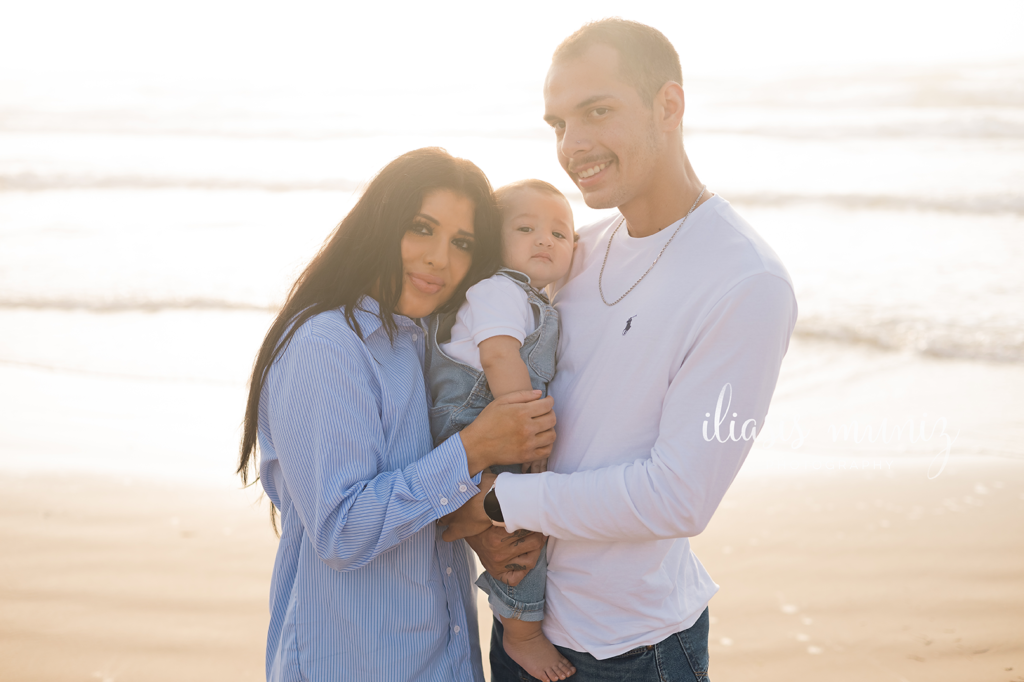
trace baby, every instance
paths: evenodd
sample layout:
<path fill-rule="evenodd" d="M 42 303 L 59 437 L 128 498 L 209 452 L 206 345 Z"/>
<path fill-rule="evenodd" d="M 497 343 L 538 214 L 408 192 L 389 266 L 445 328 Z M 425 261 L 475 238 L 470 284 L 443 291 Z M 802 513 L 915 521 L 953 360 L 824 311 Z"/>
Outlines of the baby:
<path fill-rule="evenodd" d="M 455 318 L 438 316 L 431 322 L 428 376 L 434 401 L 430 425 L 437 444 L 471 423 L 484 407 L 497 397 L 517 391 L 535 389 L 545 391 L 554 376 L 559 324 L 557 312 L 541 290 L 568 274 L 576 241 L 571 209 L 563 194 L 550 184 L 539 180 L 523 180 L 499 188 L 495 193 L 502 216 L 502 270 L 471 287 Z M 542 632 L 547 559 L 543 548 L 536 567 L 513 589 L 484 572 L 476 582 L 489 596 L 489 604 L 504 626 L 503 646 L 506 652 L 533 677 L 550 682 L 563 680 L 575 673 L 575 668 L 560 654 Z M 492 472 L 539 473 L 546 470 L 546 459 L 523 465 L 493 467 Z"/>

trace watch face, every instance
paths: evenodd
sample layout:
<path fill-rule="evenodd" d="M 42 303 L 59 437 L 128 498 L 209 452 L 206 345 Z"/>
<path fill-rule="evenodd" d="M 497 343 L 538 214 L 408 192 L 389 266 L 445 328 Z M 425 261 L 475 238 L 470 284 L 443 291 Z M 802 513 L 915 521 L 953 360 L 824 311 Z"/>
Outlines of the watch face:
<path fill-rule="evenodd" d="M 487 494 L 484 499 L 484 511 L 491 520 L 497 522 L 504 522 L 500 504 L 497 498 L 496 493 L 493 487 Z"/>

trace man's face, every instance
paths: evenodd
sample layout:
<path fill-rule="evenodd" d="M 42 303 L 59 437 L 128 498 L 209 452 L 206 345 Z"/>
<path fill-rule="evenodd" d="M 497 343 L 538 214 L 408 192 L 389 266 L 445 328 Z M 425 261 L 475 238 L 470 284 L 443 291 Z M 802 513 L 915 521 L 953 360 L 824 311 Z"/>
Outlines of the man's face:
<path fill-rule="evenodd" d="M 657 171 L 665 142 L 655 123 L 653 109 L 643 102 L 634 87 L 622 79 L 618 68 L 619 56 L 615 48 L 596 44 L 577 59 L 551 65 L 545 85 L 545 120 L 555 129 L 559 162 L 580 189 L 587 205 L 593 208 L 610 208 L 622 206 L 642 192 Z"/>

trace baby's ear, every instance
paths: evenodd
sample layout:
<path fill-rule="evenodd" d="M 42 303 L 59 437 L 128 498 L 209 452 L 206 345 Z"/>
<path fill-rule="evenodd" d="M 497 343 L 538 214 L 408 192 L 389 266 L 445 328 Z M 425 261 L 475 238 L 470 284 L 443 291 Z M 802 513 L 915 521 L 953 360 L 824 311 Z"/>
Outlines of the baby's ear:
<path fill-rule="evenodd" d="M 574 233 L 574 237 L 573 250 L 575 252 L 577 245 L 578 247 L 579 237 L 578 233 Z"/>

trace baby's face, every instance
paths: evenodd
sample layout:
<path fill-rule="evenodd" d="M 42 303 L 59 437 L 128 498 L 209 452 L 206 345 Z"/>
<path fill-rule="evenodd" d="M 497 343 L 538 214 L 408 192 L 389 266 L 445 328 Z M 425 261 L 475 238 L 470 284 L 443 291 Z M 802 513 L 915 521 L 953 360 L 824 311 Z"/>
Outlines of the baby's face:
<path fill-rule="evenodd" d="M 505 266 L 529 275 L 533 287 L 540 289 L 565 276 L 570 268 L 574 246 L 574 229 L 572 212 L 566 200 L 559 196 L 531 188 L 523 188 L 515 191 L 506 201 L 503 212 L 502 234 L 503 260 Z"/>

